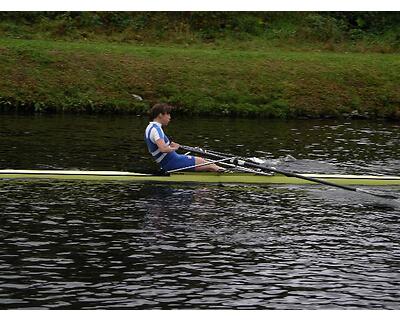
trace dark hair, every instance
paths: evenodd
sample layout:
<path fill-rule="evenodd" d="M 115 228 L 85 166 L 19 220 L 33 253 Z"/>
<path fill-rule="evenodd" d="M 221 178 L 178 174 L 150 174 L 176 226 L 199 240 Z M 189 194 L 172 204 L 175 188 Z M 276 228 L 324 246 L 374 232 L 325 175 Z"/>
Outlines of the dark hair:
<path fill-rule="evenodd" d="M 149 111 L 149 115 L 150 121 L 154 120 L 160 113 L 165 114 L 170 114 L 173 108 L 173 107 L 165 103 L 156 103 Z"/>

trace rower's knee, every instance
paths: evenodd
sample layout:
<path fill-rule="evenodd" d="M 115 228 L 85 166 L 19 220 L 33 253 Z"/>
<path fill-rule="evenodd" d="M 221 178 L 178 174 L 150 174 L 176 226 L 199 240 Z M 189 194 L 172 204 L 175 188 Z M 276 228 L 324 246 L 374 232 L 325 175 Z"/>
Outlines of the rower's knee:
<path fill-rule="evenodd" d="M 195 164 L 197 165 L 204 164 L 206 162 L 203 158 L 197 157 L 195 157 Z"/>

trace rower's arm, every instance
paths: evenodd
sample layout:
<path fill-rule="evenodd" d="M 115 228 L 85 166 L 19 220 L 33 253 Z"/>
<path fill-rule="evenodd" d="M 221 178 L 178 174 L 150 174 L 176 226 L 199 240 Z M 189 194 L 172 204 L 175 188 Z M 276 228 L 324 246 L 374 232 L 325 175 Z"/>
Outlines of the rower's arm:
<path fill-rule="evenodd" d="M 180 145 L 172 142 L 170 146 L 167 145 L 164 140 L 160 138 L 161 139 L 156 140 L 156 143 L 160 151 L 164 153 L 169 153 L 175 151 L 179 149 Z"/>

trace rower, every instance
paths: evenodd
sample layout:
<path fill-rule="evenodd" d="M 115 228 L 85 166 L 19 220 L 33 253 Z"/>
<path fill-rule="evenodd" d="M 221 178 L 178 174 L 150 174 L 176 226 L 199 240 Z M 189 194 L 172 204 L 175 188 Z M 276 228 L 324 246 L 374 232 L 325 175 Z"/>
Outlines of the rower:
<path fill-rule="evenodd" d="M 153 106 L 149 112 L 150 122 L 145 131 L 145 141 L 150 153 L 163 170 L 167 172 L 172 170 L 189 168 L 185 170 L 206 171 L 211 171 L 213 172 L 224 171 L 225 169 L 213 163 L 207 164 L 206 160 L 200 157 L 179 154 L 176 152 L 180 147 L 179 143 L 171 142 L 164 132 L 162 128 L 168 125 L 171 119 L 171 114 L 172 106 L 164 103 L 158 103 Z"/>

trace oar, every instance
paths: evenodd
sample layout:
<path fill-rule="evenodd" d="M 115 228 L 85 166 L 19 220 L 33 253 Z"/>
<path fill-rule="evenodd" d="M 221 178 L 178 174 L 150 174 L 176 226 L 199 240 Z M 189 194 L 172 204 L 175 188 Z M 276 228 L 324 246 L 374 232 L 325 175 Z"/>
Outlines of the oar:
<path fill-rule="evenodd" d="M 234 156 L 230 161 L 235 164 L 239 166 L 245 166 L 253 168 L 265 170 L 277 173 L 284 175 L 288 177 L 293 177 L 314 182 L 314 183 L 326 185 L 351 191 L 364 193 L 378 197 L 388 199 L 398 199 L 398 197 L 392 195 L 386 194 L 382 194 L 359 188 L 348 186 L 341 185 L 327 181 L 311 177 L 306 176 L 299 174 L 285 171 L 259 164 L 246 160 L 242 160 L 238 157 L 234 158 Z M 211 156 L 219 158 L 230 156 L 233 155 L 222 154 L 222 153 L 204 150 L 204 149 L 181 145 L 180 147 L 181 149 L 193 152 L 207 156 Z"/>
<path fill-rule="evenodd" d="M 211 161 L 207 161 L 204 163 L 198 164 L 171 170 L 165 172 L 169 174 L 171 173 L 178 172 L 190 169 L 194 169 L 200 167 L 206 166 L 210 164 L 224 163 L 222 162 L 233 160 L 234 157 L 228 157 L 220 159 Z"/>

